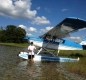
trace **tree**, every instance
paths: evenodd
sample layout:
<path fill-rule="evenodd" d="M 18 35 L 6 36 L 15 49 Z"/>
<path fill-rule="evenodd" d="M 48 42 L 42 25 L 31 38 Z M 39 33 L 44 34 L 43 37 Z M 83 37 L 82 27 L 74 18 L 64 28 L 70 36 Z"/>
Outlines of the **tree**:
<path fill-rule="evenodd" d="M 16 33 L 15 37 L 18 43 L 19 42 L 24 42 L 24 38 L 26 35 L 26 31 L 23 29 L 19 27 L 17 28 L 15 33 Z"/>
<path fill-rule="evenodd" d="M 6 28 L 6 41 L 9 42 L 15 42 L 16 38 L 15 40 L 16 35 L 16 31 L 17 27 L 13 25 L 8 25 Z"/>
<path fill-rule="evenodd" d="M 26 36 L 26 31 L 23 29 L 14 25 L 8 25 L 5 30 L 0 31 L 0 40 L 1 42 L 3 41 L 3 42 L 13 42 L 13 43 L 21 43 L 21 42 L 24 42 L 24 37 Z M 2 38 L 3 37 L 3 38 Z M 2 40 L 3 39 L 3 40 Z"/>
<path fill-rule="evenodd" d="M 5 30 L 1 30 L 0 28 L 0 42 L 5 42 L 6 41 Z"/>

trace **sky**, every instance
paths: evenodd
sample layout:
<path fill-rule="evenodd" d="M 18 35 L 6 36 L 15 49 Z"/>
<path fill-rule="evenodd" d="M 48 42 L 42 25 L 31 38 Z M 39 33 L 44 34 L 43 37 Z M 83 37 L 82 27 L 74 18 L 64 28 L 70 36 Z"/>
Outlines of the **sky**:
<path fill-rule="evenodd" d="M 86 20 L 86 0 L 0 0 L 0 26 L 2 27 L 6 27 L 8 25 L 17 25 L 15 26 L 21 27 L 25 29 L 27 33 L 27 36 L 36 36 L 44 34 L 45 32 L 51 29 L 57 25 L 57 24 L 63 20 L 68 17 L 73 17 L 80 18 Z"/>

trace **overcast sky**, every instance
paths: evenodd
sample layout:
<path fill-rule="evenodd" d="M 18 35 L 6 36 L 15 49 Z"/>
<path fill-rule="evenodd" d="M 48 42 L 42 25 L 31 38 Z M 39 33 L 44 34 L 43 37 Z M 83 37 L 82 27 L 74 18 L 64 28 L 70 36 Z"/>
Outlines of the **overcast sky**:
<path fill-rule="evenodd" d="M 15 25 L 23 28 L 27 31 L 27 35 L 40 35 L 47 31 L 51 29 L 55 26 L 65 18 L 69 17 L 73 17 L 80 18 L 86 20 L 86 0 L 0 0 L 0 26 L 5 27 L 8 25 Z"/>

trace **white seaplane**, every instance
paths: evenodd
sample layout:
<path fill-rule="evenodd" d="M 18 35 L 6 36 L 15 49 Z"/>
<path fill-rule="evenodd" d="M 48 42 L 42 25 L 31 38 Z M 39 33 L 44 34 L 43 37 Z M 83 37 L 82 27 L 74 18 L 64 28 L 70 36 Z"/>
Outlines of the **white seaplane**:
<path fill-rule="evenodd" d="M 32 59 L 35 61 L 50 61 L 65 62 L 72 62 L 79 61 L 79 57 L 75 59 L 73 58 L 69 58 L 57 56 L 53 55 L 54 56 L 44 56 L 40 54 L 42 51 L 46 51 L 49 52 L 51 50 L 56 50 L 53 52 L 58 51 L 58 54 L 60 50 L 83 50 L 83 46 L 79 44 L 81 43 L 79 42 L 75 43 L 80 46 L 78 47 L 74 46 L 76 47 L 70 45 L 70 46 L 63 45 L 65 44 L 65 42 L 64 38 L 67 37 L 71 37 L 71 33 L 77 32 L 86 28 L 86 21 L 80 19 L 72 18 L 67 18 L 65 19 L 60 23 L 57 25 L 52 29 L 43 35 L 39 37 L 43 40 L 39 41 L 39 40 L 34 38 L 29 40 L 31 41 L 29 42 L 34 42 L 34 45 L 36 45 L 40 47 L 41 47 L 35 55 L 36 56 Z M 19 57 L 20 57 L 27 60 L 28 58 L 28 53 L 26 52 L 20 52 Z M 84 44 L 84 49 L 86 49 L 86 47 Z M 52 52 L 49 53 L 53 54 Z"/>

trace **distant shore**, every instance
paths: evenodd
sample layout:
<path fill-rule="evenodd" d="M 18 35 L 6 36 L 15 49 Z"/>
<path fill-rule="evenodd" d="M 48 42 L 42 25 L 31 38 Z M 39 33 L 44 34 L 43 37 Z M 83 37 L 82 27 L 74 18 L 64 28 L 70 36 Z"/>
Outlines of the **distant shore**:
<path fill-rule="evenodd" d="M 30 44 L 26 43 L 0 43 L 0 45 L 10 46 L 21 47 L 26 47 Z"/>
<path fill-rule="evenodd" d="M 69 57 L 71 56 L 75 56 L 78 57 L 76 56 L 81 57 L 86 57 L 86 53 L 85 55 L 86 50 L 61 50 L 59 56 L 69 56 Z M 24 48 L 28 46 L 30 44 L 28 43 L 0 43 L 0 45 L 9 46 L 21 47 Z"/>

